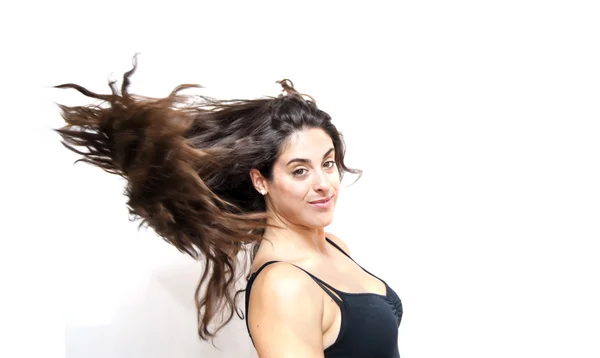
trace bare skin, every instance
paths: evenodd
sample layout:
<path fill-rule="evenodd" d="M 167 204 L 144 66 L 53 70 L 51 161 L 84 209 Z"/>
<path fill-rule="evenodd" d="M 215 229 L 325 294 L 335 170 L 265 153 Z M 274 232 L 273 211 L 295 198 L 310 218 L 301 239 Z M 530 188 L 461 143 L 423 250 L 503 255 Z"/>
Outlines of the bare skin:
<path fill-rule="evenodd" d="M 267 211 L 270 222 L 280 227 L 267 229 L 254 261 L 251 271 L 255 271 L 266 262 L 273 260 L 280 262 L 267 266 L 256 279 L 251 290 L 248 314 L 249 328 L 257 351 L 260 358 L 283 357 L 323 357 L 323 351 L 336 341 L 341 325 L 340 309 L 330 296 L 305 273 L 293 265 L 301 267 L 341 291 L 352 293 L 374 293 L 384 295 L 386 290 L 384 283 L 368 274 L 342 253 L 327 242 L 327 237 L 349 254 L 347 246 L 340 238 L 323 230 L 332 221 L 339 188 L 339 174 L 335 165 L 332 141 L 326 133 L 319 129 L 306 129 L 291 137 L 274 166 L 272 180 L 268 181 L 254 170 L 250 173 L 256 190 L 266 192 Z M 326 208 L 315 206 L 310 203 L 331 196 L 331 204 Z"/>

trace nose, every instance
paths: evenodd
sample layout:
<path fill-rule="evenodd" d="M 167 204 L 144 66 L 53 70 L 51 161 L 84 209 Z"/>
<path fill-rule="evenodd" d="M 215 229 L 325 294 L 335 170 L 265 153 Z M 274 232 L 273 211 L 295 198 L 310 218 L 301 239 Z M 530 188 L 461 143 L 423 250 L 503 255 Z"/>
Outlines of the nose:
<path fill-rule="evenodd" d="M 328 188 L 330 183 L 329 184 L 329 179 L 327 173 L 326 173 L 321 170 L 316 170 L 318 171 L 314 171 L 315 174 L 313 178 L 313 187 L 314 191 L 327 191 Z"/>

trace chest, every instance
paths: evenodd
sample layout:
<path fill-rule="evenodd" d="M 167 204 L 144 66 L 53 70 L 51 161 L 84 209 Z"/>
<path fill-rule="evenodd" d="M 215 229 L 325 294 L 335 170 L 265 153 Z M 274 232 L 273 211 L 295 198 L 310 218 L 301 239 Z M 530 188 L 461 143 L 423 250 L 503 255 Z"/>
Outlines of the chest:
<path fill-rule="evenodd" d="M 360 293 L 352 294 L 339 292 L 340 302 L 335 302 L 331 300 L 324 301 L 323 322 L 323 344 L 326 348 L 324 357 L 397 357 L 397 349 L 398 328 L 402 314 L 402 308 L 400 300 L 392 289 L 386 286 L 386 295 L 381 295 L 369 293 Z"/>
<path fill-rule="evenodd" d="M 381 295 L 386 295 L 387 289 L 383 281 L 367 272 L 354 262 L 344 257 L 344 259 L 338 259 L 336 258 L 323 260 L 315 264 L 310 268 L 311 272 L 336 289 L 345 293 L 358 294 L 367 293 Z"/>

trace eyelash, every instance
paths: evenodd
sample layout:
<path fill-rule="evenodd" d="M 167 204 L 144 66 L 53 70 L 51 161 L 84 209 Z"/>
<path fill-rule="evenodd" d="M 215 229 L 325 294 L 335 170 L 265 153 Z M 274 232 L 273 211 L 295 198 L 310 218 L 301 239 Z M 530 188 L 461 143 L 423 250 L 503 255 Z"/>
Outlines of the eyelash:
<path fill-rule="evenodd" d="M 298 171 L 306 171 L 306 169 L 304 168 L 299 168 L 292 172 L 293 175 L 297 176 L 301 176 L 303 174 L 298 173 Z M 334 161 L 328 161 L 324 163 L 332 163 L 331 166 L 327 167 L 327 169 L 329 169 L 333 168 L 336 164 L 336 162 Z"/>

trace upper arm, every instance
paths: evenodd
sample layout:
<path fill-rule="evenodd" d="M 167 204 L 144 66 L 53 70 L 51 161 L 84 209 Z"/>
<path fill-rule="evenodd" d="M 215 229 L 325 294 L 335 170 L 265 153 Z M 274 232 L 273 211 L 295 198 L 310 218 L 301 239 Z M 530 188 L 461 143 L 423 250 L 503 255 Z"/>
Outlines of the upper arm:
<path fill-rule="evenodd" d="M 343 250 L 347 253 L 346 254 L 350 256 L 350 252 L 347 245 L 346 245 L 344 241 L 335 235 L 329 232 L 326 232 L 325 234 L 327 238 L 328 238 L 336 244 Z"/>
<path fill-rule="evenodd" d="M 249 328 L 255 347 L 260 358 L 292 358 L 323 357 L 322 323 L 323 305 L 323 299 L 318 287 L 306 273 L 291 265 L 283 263 L 275 263 L 265 268 L 254 282 L 250 294 L 248 317 Z"/>

